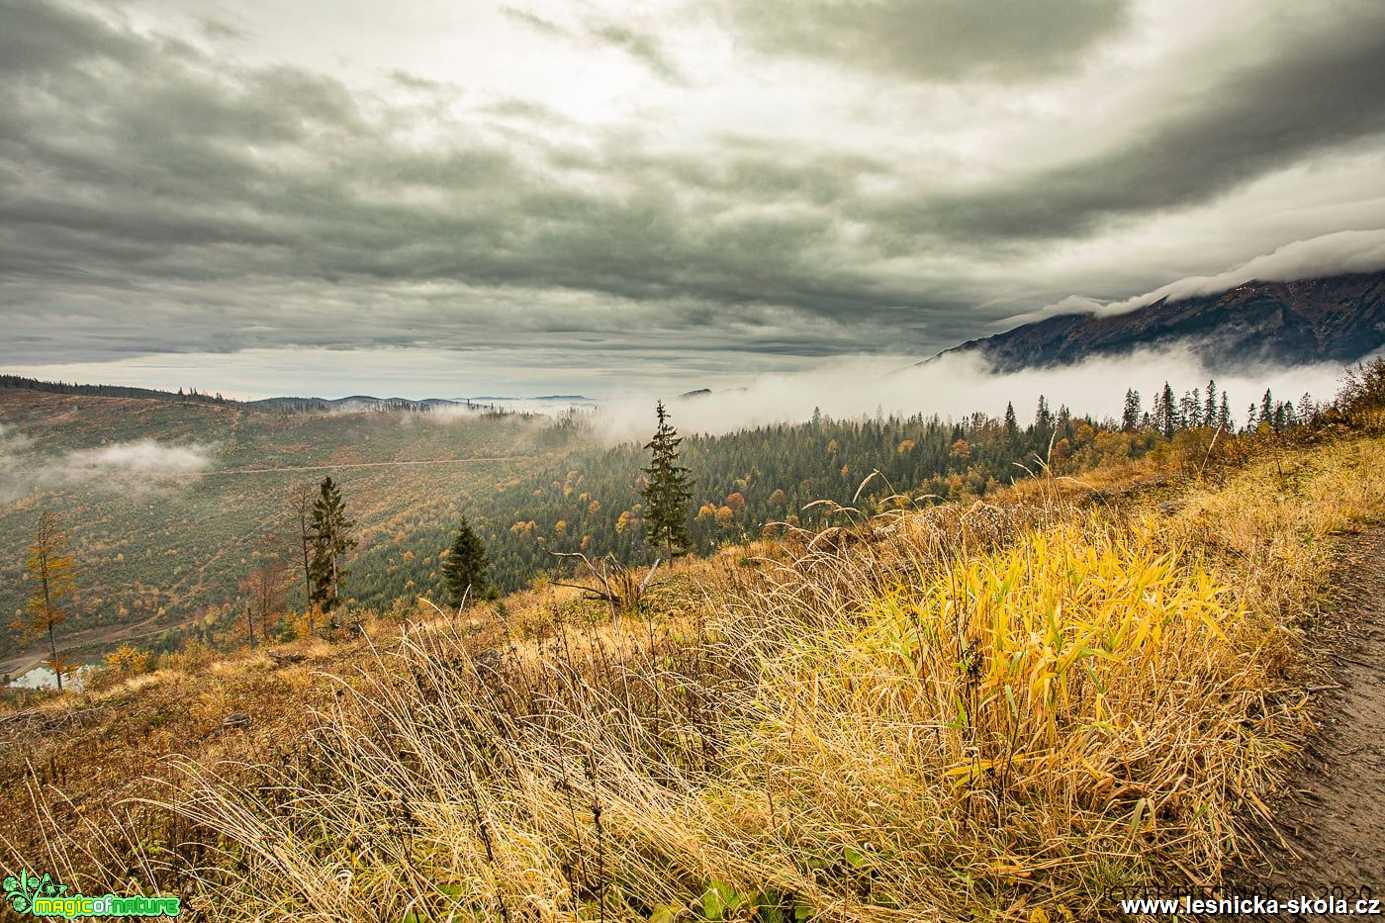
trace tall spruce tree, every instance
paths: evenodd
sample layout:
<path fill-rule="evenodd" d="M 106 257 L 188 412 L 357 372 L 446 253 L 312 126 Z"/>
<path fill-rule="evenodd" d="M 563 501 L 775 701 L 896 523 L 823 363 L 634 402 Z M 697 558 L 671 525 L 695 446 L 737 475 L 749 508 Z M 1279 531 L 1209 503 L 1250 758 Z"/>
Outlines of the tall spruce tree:
<path fill-rule="evenodd" d="M 453 605 L 459 607 L 488 596 L 490 592 L 489 562 L 483 543 L 463 516 L 442 569 L 443 576 Z"/>
<path fill-rule="evenodd" d="M 341 586 L 348 573 L 344 566 L 344 556 L 358 544 L 350 533 L 355 523 L 346 517 L 344 502 L 339 486 L 328 476 L 322 481 L 312 514 L 312 552 L 309 570 L 312 576 L 310 603 L 316 605 L 321 611 L 330 613 L 340 604 Z"/>
<path fill-rule="evenodd" d="M 647 482 L 642 492 L 647 504 L 646 518 L 648 538 L 651 544 L 663 547 L 670 557 L 685 552 L 689 543 L 686 523 L 691 492 L 687 476 L 689 469 L 678 466 L 678 448 L 682 440 L 670 422 L 664 406 L 660 400 L 656 406 L 658 425 L 651 442 L 643 447 L 651 451 L 651 465 L 643 469 Z"/>
<path fill-rule="evenodd" d="M 1205 402 L 1202 415 L 1202 425 L 1215 428 L 1217 419 L 1217 390 L 1215 380 L 1209 380 L 1205 396 Z"/>
<path fill-rule="evenodd" d="M 1177 426 L 1178 410 L 1175 395 L 1170 385 L 1166 380 L 1160 398 L 1160 414 L 1159 425 L 1165 439 L 1171 439 Z"/>
<path fill-rule="evenodd" d="M 1220 407 L 1218 413 L 1218 424 L 1223 431 L 1230 432 L 1234 431 L 1234 424 L 1229 405 L 1229 393 L 1222 391 Z"/>
<path fill-rule="evenodd" d="M 1125 397 L 1122 420 L 1122 429 L 1127 432 L 1133 432 L 1139 428 L 1141 419 L 1141 400 L 1139 392 L 1133 388 L 1127 390 Z"/>
<path fill-rule="evenodd" d="M 1298 407 L 1298 418 L 1300 423 L 1306 424 L 1311 422 L 1316 413 L 1316 409 L 1310 393 L 1306 392 L 1301 397 Z"/>
<path fill-rule="evenodd" d="M 1198 388 L 1188 392 L 1179 400 L 1179 428 L 1195 428 L 1200 425 L 1201 397 Z"/>

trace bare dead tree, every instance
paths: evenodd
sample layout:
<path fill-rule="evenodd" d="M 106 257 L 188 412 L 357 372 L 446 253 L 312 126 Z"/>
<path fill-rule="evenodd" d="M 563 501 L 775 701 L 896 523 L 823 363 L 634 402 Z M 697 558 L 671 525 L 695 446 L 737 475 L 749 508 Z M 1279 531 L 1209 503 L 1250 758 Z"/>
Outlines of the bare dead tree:
<path fill-rule="evenodd" d="M 312 527 L 312 506 L 315 494 L 314 486 L 309 482 L 298 487 L 294 500 L 294 508 L 298 521 L 298 537 L 301 550 L 304 579 L 304 606 L 310 635 L 314 633 L 313 614 L 313 605 L 311 599 L 312 584 L 311 571 L 311 551 L 315 536 Z"/>
<path fill-rule="evenodd" d="M 641 581 L 633 570 L 609 555 L 600 560 L 600 568 L 583 553 L 551 552 L 555 557 L 580 559 L 598 586 L 594 587 L 582 584 L 555 582 L 555 586 L 562 586 L 582 590 L 586 594 L 585 598 L 604 601 L 610 606 L 612 625 L 618 625 L 622 615 L 635 613 L 640 608 L 644 595 L 661 561 L 657 559 Z"/>
<path fill-rule="evenodd" d="M 251 646 L 256 646 L 254 621 L 259 620 L 261 638 L 267 637 L 267 626 L 274 615 L 282 610 L 288 580 L 289 566 L 283 557 L 282 536 L 269 533 L 262 537 L 257 546 L 258 564 L 241 583 L 241 589 L 245 596 L 246 613 L 248 633 Z"/>

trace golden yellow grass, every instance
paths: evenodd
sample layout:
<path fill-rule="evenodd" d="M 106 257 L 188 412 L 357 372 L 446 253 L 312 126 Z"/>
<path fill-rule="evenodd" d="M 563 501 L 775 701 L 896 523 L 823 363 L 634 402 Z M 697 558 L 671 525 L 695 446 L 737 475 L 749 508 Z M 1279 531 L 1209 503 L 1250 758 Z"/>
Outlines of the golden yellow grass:
<path fill-rule="evenodd" d="M 1161 881 L 1214 882 L 1228 857 L 1254 846 L 1238 826 L 1275 788 L 1285 755 L 1304 727 L 1302 622 L 1328 578 L 1337 535 L 1385 515 L 1385 439 L 1358 439 L 1264 451 L 1245 468 L 1209 468 L 1199 446 L 1175 466 L 1131 465 L 1124 478 L 1156 489 L 1124 495 L 1120 476 L 1030 483 L 999 504 L 891 514 L 830 536 L 758 544 L 680 568 L 654 596 L 657 610 L 609 627 L 567 595 L 541 588 L 509 603 L 484 629 L 495 648 L 474 656 L 476 627 L 452 618 L 416 624 L 313 716 L 314 730 L 266 765 L 185 765 L 165 800 L 200 846 L 147 857 L 148 873 L 182 889 L 201 913 L 216 919 L 407 920 L 1081 920 L 1114 916 L 1110 890 Z"/>

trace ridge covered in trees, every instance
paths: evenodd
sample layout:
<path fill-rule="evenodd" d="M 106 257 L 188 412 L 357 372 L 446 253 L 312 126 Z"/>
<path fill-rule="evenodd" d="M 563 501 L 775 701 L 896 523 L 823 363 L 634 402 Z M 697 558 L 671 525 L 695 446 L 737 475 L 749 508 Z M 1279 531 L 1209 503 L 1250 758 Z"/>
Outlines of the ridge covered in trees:
<path fill-rule="evenodd" d="M 201 393 L 195 388 L 173 392 L 156 389 L 109 385 L 97 385 L 46 381 L 9 374 L 0 374 L 0 389 L 18 389 L 63 394 L 106 397 L 147 399 L 209 403 L 239 403 L 224 398 L 220 393 L 211 394 Z"/>
<path fill-rule="evenodd" d="M 73 609 L 73 630 L 157 618 L 168 629 L 148 643 L 167 650 L 191 636 L 215 645 L 247 617 L 239 601 L 244 580 L 274 556 L 291 565 L 282 574 L 281 612 L 304 612 L 303 623 L 257 615 L 260 636 L 313 631 L 328 609 L 385 608 L 419 595 L 447 600 L 447 553 L 462 517 L 485 552 L 488 591 L 503 593 L 524 587 L 540 575 L 566 576 L 575 554 L 639 565 L 667 555 L 650 505 L 653 443 L 602 444 L 587 413 L 573 412 L 549 418 L 478 414 L 457 425 L 416 425 L 412 414 L 280 415 L 244 412 L 241 405 L 230 410 L 243 416 L 228 440 L 219 429 L 194 430 L 185 414 L 163 423 L 143 412 L 120 424 L 130 436 L 145 437 L 156 422 L 180 439 L 219 440 L 227 467 L 370 462 L 364 470 L 332 472 L 338 514 L 351 508 L 360 525 L 348 533 L 360 545 L 325 555 L 312 507 L 319 486 L 293 475 L 256 474 L 254 479 L 207 477 L 193 493 L 155 497 L 155 504 L 79 492 L 66 499 L 92 580 Z M 1107 461 L 1142 457 L 1186 438 L 1211 441 L 1219 430 L 1284 432 L 1320 412 L 1309 397 L 1293 402 L 1262 394 L 1238 425 L 1226 393 L 1213 382 L 1179 394 L 1168 383 L 1156 388 L 1151 402 L 1130 388 L 1118 420 L 1078 416 L 1040 396 L 1024 414 L 1010 405 L 999 418 L 977 413 L 953 421 L 937 415 L 832 417 L 818 411 L 808 422 L 765 425 L 721 435 L 677 435 L 669 419 L 665 441 L 678 440 L 667 463 L 688 473 L 667 519 L 679 549 L 699 554 L 783 528 L 815 528 L 835 521 L 833 510 L 846 506 L 867 514 L 892 505 L 979 498 L 1043 468 L 1057 475 L 1078 473 Z M 419 459 L 478 456 L 476 463 L 434 468 Z M 105 440 L 115 417 L 92 416 L 93 436 Z M 97 503 L 105 513 L 95 533 L 82 511 Z M 24 603 L 18 595 L 0 593 L 0 603 L 11 613 Z M 141 541 L 131 544 L 131 531 L 153 516 Z M 333 561 L 350 579 L 331 581 Z M 405 459 L 398 470 L 375 459 Z M 278 533 L 274 552 L 263 537 Z M 11 520 L 28 533 L 31 521 Z"/>

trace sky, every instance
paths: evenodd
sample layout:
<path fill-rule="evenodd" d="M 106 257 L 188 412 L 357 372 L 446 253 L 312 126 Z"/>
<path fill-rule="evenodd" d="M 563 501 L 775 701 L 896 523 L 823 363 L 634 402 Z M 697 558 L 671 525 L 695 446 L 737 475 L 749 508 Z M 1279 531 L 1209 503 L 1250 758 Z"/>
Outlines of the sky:
<path fill-rule="evenodd" d="M 862 360 L 902 364 L 1066 306 L 1117 310 L 1168 284 L 1207 289 L 1242 267 L 1287 266 L 1305 274 L 1385 250 L 1385 5 L 1375 0 L 990 0 L 511 0 L 236 0 L 0 0 L 0 368 L 39 377 L 221 391 L 232 396 L 371 393 L 410 396 L 575 393 L 604 397 L 738 385 Z"/>

